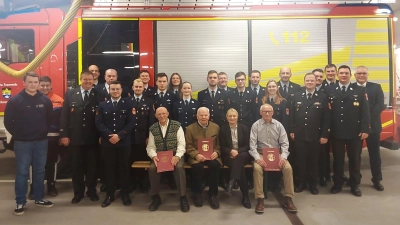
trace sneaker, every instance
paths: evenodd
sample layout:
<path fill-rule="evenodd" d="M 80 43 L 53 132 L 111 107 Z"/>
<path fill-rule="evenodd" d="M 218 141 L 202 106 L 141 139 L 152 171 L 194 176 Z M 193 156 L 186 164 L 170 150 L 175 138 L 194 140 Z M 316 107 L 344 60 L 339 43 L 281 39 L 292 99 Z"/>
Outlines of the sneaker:
<path fill-rule="evenodd" d="M 23 205 L 17 205 L 17 206 L 14 211 L 15 216 L 16 215 L 20 215 L 24 214 L 25 210 L 25 204 L 21 204 Z"/>
<path fill-rule="evenodd" d="M 47 200 L 43 199 L 39 201 L 35 201 L 35 205 L 37 206 L 48 207 L 53 207 L 54 205 L 53 203 Z"/>

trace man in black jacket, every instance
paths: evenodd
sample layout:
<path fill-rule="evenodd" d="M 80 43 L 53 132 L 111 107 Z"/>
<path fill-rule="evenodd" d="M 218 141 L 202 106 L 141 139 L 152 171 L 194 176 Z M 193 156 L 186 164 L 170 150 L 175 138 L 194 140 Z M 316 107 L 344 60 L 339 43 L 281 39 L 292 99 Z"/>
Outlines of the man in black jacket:
<path fill-rule="evenodd" d="M 360 86 L 365 87 L 368 98 L 369 107 L 370 115 L 371 131 L 366 141 L 368 149 L 370 160 L 370 164 L 372 176 L 372 181 L 376 190 L 383 191 L 384 189 L 383 185 L 379 182 L 382 180 L 381 164 L 380 149 L 380 134 L 382 130 L 381 117 L 381 112 L 385 109 L 384 100 L 384 96 L 383 91 L 380 84 L 374 83 L 368 81 L 368 71 L 367 67 L 363 66 L 356 67 L 355 76 L 357 81 L 357 85 Z"/>
<path fill-rule="evenodd" d="M 79 203 L 84 195 L 86 184 L 87 190 L 87 194 L 91 201 L 99 201 L 96 191 L 97 180 L 95 175 L 96 169 L 96 154 L 99 138 L 99 134 L 95 125 L 95 116 L 99 102 L 104 101 L 105 96 L 97 91 L 93 86 L 93 74 L 89 71 L 82 71 L 81 76 L 81 86 L 66 92 L 61 115 L 60 132 L 61 143 L 65 146 L 69 146 L 72 156 L 72 168 L 73 172 L 72 176 L 74 196 L 71 202 L 73 204 Z"/>
<path fill-rule="evenodd" d="M 343 183 L 344 163 L 344 155 L 346 149 L 349 160 L 349 169 L 350 175 L 349 182 L 353 195 L 360 197 L 362 194 L 358 186 L 360 182 L 360 153 L 362 144 L 362 140 L 367 138 L 370 131 L 370 116 L 368 102 L 365 89 L 350 83 L 351 74 L 351 70 L 347 65 L 343 65 L 338 68 L 338 73 L 339 83 L 326 88 L 324 92 L 328 95 L 332 118 L 331 127 L 331 132 L 334 161 L 334 174 L 333 178 L 334 184 L 330 192 L 334 194 L 341 192 Z"/>
<path fill-rule="evenodd" d="M 32 164 L 33 186 L 33 197 L 37 206 L 52 207 L 53 203 L 44 199 L 44 182 L 46 158 L 47 158 L 48 142 L 47 135 L 52 122 L 52 104 L 49 98 L 38 91 L 39 83 L 39 76 L 33 72 L 28 72 L 23 79 L 24 89 L 18 94 L 10 99 L 6 106 L 4 114 L 4 126 L 13 137 L 14 141 L 14 150 L 16 161 L 17 170 L 16 174 L 15 185 L 16 202 L 17 206 L 14 211 L 14 215 L 22 215 L 25 210 L 27 187 L 27 181 L 29 177 L 29 169 Z"/>
<path fill-rule="evenodd" d="M 119 80 L 118 79 L 118 75 L 116 70 L 114 69 L 106 69 L 104 77 L 106 82 L 105 83 L 97 84 L 94 88 L 98 90 L 97 91 L 102 93 L 105 97 L 106 99 L 110 99 L 111 98 L 110 91 L 109 92 L 111 82 Z M 124 86 L 122 86 L 122 98 L 128 97 L 129 95 L 130 89 Z"/>
<path fill-rule="evenodd" d="M 295 192 L 302 192 L 306 187 L 306 183 L 308 183 L 310 191 L 314 195 L 318 194 L 318 190 L 316 186 L 318 175 L 318 159 L 321 149 L 321 144 L 325 144 L 328 140 L 330 129 L 330 111 L 328 107 L 327 96 L 322 92 L 316 90 L 316 76 L 311 73 L 307 73 L 304 78 L 305 90 L 294 94 L 290 109 L 291 127 L 290 136 L 295 142 L 297 151 L 296 157 L 296 161 L 298 164 L 299 182 L 295 189 Z"/>
<path fill-rule="evenodd" d="M 117 81 L 110 82 L 110 91 L 111 99 L 100 103 L 98 109 L 96 116 L 96 126 L 100 132 L 101 136 L 101 147 L 102 157 L 105 164 L 105 181 L 107 194 L 102 206 L 103 208 L 109 206 L 115 199 L 114 195 L 116 188 L 115 172 L 118 171 L 121 189 L 120 193 L 122 201 L 125 206 L 131 205 L 131 201 L 129 197 L 129 170 L 130 166 L 129 162 L 130 148 L 130 133 L 135 125 L 135 119 L 136 111 L 127 100 L 121 99 L 122 88 L 120 83 Z"/>

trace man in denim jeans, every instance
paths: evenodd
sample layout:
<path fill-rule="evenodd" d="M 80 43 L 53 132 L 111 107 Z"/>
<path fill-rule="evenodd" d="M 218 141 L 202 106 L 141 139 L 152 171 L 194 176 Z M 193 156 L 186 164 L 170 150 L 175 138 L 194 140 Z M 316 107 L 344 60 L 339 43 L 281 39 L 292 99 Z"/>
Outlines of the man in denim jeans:
<path fill-rule="evenodd" d="M 33 72 L 28 72 L 23 79 L 24 90 L 9 100 L 6 106 L 4 116 L 4 123 L 5 127 L 13 136 L 15 142 L 14 147 L 17 169 L 16 173 L 15 186 L 16 200 L 17 206 L 14 211 L 15 215 L 22 215 L 25 210 L 26 198 L 29 173 L 29 169 L 32 164 L 33 172 L 33 197 L 37 206 L 52 207 L 53 203 L 44 199 L 44 179 L 48 145 L 47 134 L 52 121 L 52 104 L 49 98 L 38 91 L 39 81 L 39 76 Z"/>

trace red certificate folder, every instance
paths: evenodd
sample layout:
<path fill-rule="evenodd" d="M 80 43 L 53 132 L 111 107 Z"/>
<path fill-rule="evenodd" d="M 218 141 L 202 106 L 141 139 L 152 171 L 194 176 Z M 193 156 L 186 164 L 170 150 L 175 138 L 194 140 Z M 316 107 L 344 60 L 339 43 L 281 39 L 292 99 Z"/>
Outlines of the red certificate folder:
<path fill-rule="evenodd" d="M 267 165 L 267 167 L 263 169 L 266 171 L 280 171 L 281 169 L 279 166 L 279 162 L 280 158 L 279 153 L 279 149 L 277 148 L 264 148 L 262 149 L 263 153 L 263 158 Z"/>
<path fill-rule="evenodd" d="M 172 171 L 174 170 L 174 166 L 171 163 L 171 162 L 173 155 L 173 151 L 171 150 L 167 150 L 169 151 L 161 151 L 157 152 L 157 157 L 159 160 L 157 164 L 157 172 L 159 173 L 161 172 Z"/>
<path fill-rule="evenodd" d="M 213 152 L 213 138 L 199 138 L 198 141 L 198 150 L 199 154 L 203 155 L 207 160 L 211 160 L 211 155 Z"/>

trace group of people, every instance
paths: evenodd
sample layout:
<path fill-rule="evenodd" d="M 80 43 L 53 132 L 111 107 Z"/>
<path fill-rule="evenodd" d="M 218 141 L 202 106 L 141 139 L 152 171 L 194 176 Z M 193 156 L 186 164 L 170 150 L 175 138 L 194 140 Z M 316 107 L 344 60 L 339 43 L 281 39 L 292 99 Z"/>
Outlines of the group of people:
<path fill-rule="evenodd" d="M 44 199 L 44 188 L 43 184 L 45 169 L 49 196 L 56 196 L 54 173 L 47 174 L 54 166 L 58 148 L 68 148 L 72 156 L 72 178 L 74 194 L 71 204 L 78 204 L 86 194 L 91 201 L 99 201 L 96 189 L 98 177 L 105 182 L 102 189 L 107 193 L 101 207 L 107 207 L 115 200 L 114 193 L 119 188 L 122 203 L 128 207 L 131 203 L 129 194 L 137 184 L 143 193 L 150 189 L 152 201 L 148 209 L 155 212 L 161 204 L 160 191 L 161 173 L 157 173 L 158 158 L 156 153 L 173 149 L 173 156 L 170 162 L 174 167 L 173 176 L 180 198 L 181 211 L 186 212 L 191 209 L 186 195 L 186 175 L 184 167 L 185 162 L 191 166 L 191 187 L 194 205 L 200 208 L 203 204 L 202 192 L 204 188 L 203 180 L 204 166 L 208 166 L 208 200 L 212 209 L 219 209 L 218 184 L 225 179 L 221 169 L 224 164 L 230 168 L 225 189 L 229 195 L 237 183 L 242 193 L 242 205 L 246 208 L 251 208 L 248 192 L 254 187 L 256 202 L 255 213 L 264 213 L 264 183 L 267 179 L 271 190 L 280 193 L 283 179 L 285 201 L 283 206 L 290 212 L 298 212 L 293 202 L 294 193 L 308 189 L 313 194 L 318 194 L 317 183 L 324 187 L 331 180 L 330 153 L 332 146 L 333 158 L 333 186 L 330 191 L 335 194 L 341 191 L 345 179 L 344 170 L 344 155 L 346 151 L 349 159 L 349 174 L 348 183 L 354 196 L 361 196 L 360 183 L 360 165 L 362 142 L 366 139 L 370 160 L 373 186 L 383 192 L 379 145 L 381 128 L 380 115 L 384 108 L 383 92 L 379 84 L 368 82 L 368 69 L 363 66 L 357 67 L 354 74 L 357 82 L 351 83 L 351 69 L 344 64 L 338 68 L 333 64 L 329 64 L 323 69 L 316 69 L 305 75 L 303 87 L 290 81 L 292 74 L 290 68 L 280 68 L 280 81 L 268 80 L 266 87 L 260 87 L 261 71 L 252 70 L 249 79 L 250 86 L 246 87 L 247 77 L 243 71 L 235 74 L 236 88 L 227 87 L 227 73 L 210 70 L 207 75 L 208 87 L 198 93 L 197 101 L 191 97 L 192 87 L 191 82 L 184 82 L 178 73 L 172 74 L 168 85 L 168 75 L 159 72 L 155 77 L 156 87 L 149 86 L 150 72 L 145 70 L 140 71 L 139 78 L 134 80 L 131 88 L 122 86 L 118 81 L 117 71 L 113 69 L 105 70 L 105 84 L 98 84 L 99 68 L 94 64 L 80 74 L 81 87 L 66 91 L 64 100 L 51 92 L 51 79 L 29 72 L 24 77 L 25 89 L 9 100 L 5 112 L 5 127 L 12 134 L 15 141 L 14 149 L 17 162 L 17 171 L 15 187 L 17 206 L 13 212 L 20 216 L 25 210 L 29 165 L 33 168 L 32 196 L 38 206 L 52 207 L 53 203 Z M 279 148 L 279 165 L 281 172 L 264 172 L 270 161 L 264 159 L 263 148 Z M 204 138 L 212 138 L 213 152 L 208 160 L 200 151 L 198 142 Z M 132 162 L 152 159 L 148 171 L 130 168 Z M 253 164 L 253 172 L 245 169 L 245 164 Z"/>

